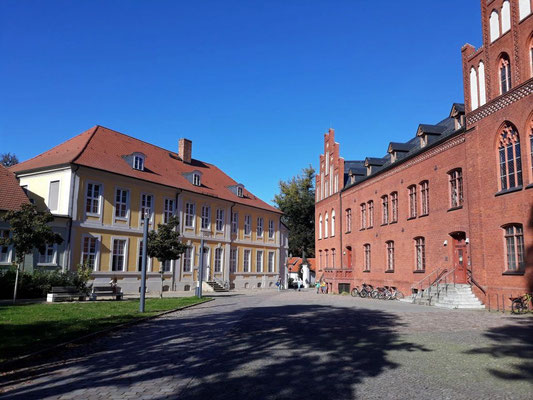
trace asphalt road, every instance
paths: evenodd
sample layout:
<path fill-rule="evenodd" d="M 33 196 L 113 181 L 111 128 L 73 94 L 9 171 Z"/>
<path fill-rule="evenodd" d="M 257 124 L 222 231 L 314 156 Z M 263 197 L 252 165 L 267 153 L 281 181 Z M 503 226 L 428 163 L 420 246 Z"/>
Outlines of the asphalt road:
<path fill-rule="evenodd" d="M 264 291 L 251 294 L 235 293 L 218 297 L 215 301 L 161 317 L 62 351 L 48 358 L 32 361 L 33 365 L 0 376 L 0 397 L 11 399 L 257 399 L 527 399 L 533 399 L 533 319 L 480 311 L 445 310 L 391 301 L 360 299 L 335 295 L 317 295 L 312 292 L 284 292 Z"/>

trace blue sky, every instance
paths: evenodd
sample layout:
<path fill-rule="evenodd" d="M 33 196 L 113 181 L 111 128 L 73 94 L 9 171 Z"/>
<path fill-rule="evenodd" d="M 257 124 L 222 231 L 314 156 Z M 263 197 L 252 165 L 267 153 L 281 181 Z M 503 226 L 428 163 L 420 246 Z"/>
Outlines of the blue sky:
<path fill-rule="evenodd" d="M 480 7 L 478 0 L 347 1 L 318 0 L 224 1 L 44 1 L 4 0 L 0 1 L 0 153 L 12 152 L 24 161 L 97 124 L 102 125 L 177 152 L 178 139 L 185 136 L 193 141 L 193 157 L 215 164 L 267 202 L 278 192 L 278 181 L 289 179 L 311 163 L 316 169 L 324 131 L 333 126 L 345 160 L 384 155 L 389 141 L 406 141 L 413 136 L 419 123 L 435 123 L 447 116 L 453 102 L 463 102 L 461 59 L 460 49 L 467 41 L 477 47 L 481 44 Z"/>

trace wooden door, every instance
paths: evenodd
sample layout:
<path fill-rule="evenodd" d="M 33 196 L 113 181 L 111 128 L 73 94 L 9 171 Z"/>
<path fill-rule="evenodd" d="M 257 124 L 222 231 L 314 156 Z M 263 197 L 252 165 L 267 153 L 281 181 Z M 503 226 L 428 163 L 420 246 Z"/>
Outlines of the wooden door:
<path fill-rule="evenodd" d="M 466 242 L 465 234 L 462 232 L 451 236 L 453 237 L 453 266 L 455 269 L 455 283 L 463 284 L 467 282 L 468 253 L 468 246 Z"/>

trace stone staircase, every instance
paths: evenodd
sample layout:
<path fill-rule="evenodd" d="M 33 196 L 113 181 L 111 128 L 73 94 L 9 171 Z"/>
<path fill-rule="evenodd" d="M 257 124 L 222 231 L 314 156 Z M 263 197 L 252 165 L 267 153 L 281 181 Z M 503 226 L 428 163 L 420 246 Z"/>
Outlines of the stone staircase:
<path fill-rule="evenodd" d="M 212 288 L 214 292 L 228 292 L 230 291 L 222 286 L 222 285 L 215 281 L 209 281 L 205 282 L 208 286 Z"/>
<path fill-rule="evenodd" d="M 471 286 L 467 284 L 452 284 L 441 284 L 432 286 L 425 290 L 413 295 L 409 298 L 412 303 L 424 305 L 432 305 L 438 307 L 454 309 L 485 309 L 485 307 L 472 291 Z"/>

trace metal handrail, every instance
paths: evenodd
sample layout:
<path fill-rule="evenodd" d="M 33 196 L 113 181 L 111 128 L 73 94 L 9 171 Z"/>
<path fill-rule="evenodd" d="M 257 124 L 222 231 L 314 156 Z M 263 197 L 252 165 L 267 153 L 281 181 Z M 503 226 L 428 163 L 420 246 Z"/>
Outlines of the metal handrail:
<path fill-rule="evenodd" d="M 468 280 L 481 290 L 484 295 L 486 295 L 486 291 L 473 277 L 472 271 L 467 269 Z"/>
<path fill-rule="evenodd" d="M 229 287 L 229 286 L 228 282 L 221 280 L 215 277 L 213 277 L 213 280 L 225 289 L 228 289 Z"/>
<path fill-rule="evenodd" d="M 416 289 L 420 292 L 421 292 L 426 289 L 431 287 L 434 283 L 433 281 L 424 288 L 423 287 L 423 282 L 430 279 L 431 278 L 436 274 L 437 278 L 435 279 L 438 280 L 440 273 L 441 269 L 437 268 L 421 280 L 414 285 L 411 286 L 411 289 Z M 443 269 L 442 272 L 446 272 L 446 269 Z"/>

